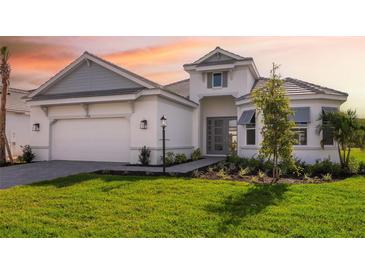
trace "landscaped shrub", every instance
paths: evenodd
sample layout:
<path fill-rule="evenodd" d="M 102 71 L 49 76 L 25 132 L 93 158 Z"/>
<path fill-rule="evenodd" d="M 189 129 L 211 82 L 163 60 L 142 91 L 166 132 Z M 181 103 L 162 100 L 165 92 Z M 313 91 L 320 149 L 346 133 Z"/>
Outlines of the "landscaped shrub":
<path fill-rule="evenodd" d="M 348 167 L 348 172 L 351 174 L 358 174 L 360 169 L 360 162 L 356 160 L 356 158 L 352 156 L 351 155 L 349 160 Z"/>
<path fill-rule="evenodd" d="M 172 152 L 167 152 L 165 156 L 165 162 L 166 166 L 169 166 L 174 164 L 175 160 L 175 154 Z"/>
<path fill-rule="evenodd" d="M 291 163 L 281 162 L 279 166 L 282 173 L 282 176 L 287 177 L 293 177 L 298 178 L 304 175 L 304 173 L 308 166 L 305 162 L 298 159 L 295 159 L 293 163 Z"/>
<path fill-rule="evenodd" d="M 188 159 L 187 158 L 185 154 L 183 153 L 179 153 L 181 154 L 176 154 L 175 159 L 175 163 L 178 164 L 184 163 L 187 162 Z"/>
<path fill-rule="evenodd" d="M 199 169 L 198 171 L 197 169 L 192 172 L 192 177 L 197 178 L 199 178 L 201 174 L 199 171 Z"/>
<path fill-rule="evenodd" d="M 227 173 L 224 168 L 223 168 L 219 170 L 217 174 L 217 176 L 221 179 L 230 179 L 230 177 Z"/>
<path fill-rule="evenodd" d="M 250 174 L 250 171 L 249 167 L 243 168 L 241 167 L 238 174 L 240 178 L 241 177 L 242 178 Z"/>
<path fill-rule="evenodd" d="M 319 176 L 319 177 L 325 174 L 331 174 L 334 178 L 339 177 L 345 174 L 345 173 L 341 167 L 341 165 L 336 163 L 331 162 L 329 159 L 325 159 L 327 160 L 320 161 L 316 161 L 316 163 L 312 165 L 308 165 L 306 170 L 304 172 L 309 174 L 312 176 Z"/>
<path fill-rule="evenodd" d="M 140 163 L 143 165 L 149 165 L 150 159 L 151 150 L 145 146 L 144 145 L 140 151 L 139 158 Z"/>
<path fill-rule="evenodd" d="M 237 166 L 235 164 L 231 163 L 229 163 L 228 168 L 229 173 L 236 173 L 237 171 Z"/>
<path fill-rule="evenodd" d="M 194 161 L 198 160 L 202 157 L 201 152 L 199 148 L 196 149 L 192 152 L 191 159 Z"/>
<path fill-rule="evenodd" d="M 321 161 L 317 161 L 313 164 L 308 164 L 303 161 L 296 159 L 292 165 L 284 162 L 280 163 L 281 176 L 292 178 L 301 178 L 305 175 L 309 177 L 318 177 L 318 179 L 327 174 L 331 174 L 333 178 L 337 178 L 346 175 L 346 174 L 365 173 L 365 162 L 363 163 L 359 162 L 354 159 L 350 159 L 350 168 L 347 170 L 342 169 L 340 164 L 332 162 L 328 159 Z M 239 175 L 241 169 L 242 170 L 248 168 L 250 174 L 258 174 L 260 170 L 268 176 L 272 176 L 272 167 L 273 163 L 259 158 L 243 158 L 233 155 L 226 157 L 226 164 L 218 164 L 216 167 L 216 172 L 225 167 L 232 174 L 233 165 L 237 166 L 236 167 L 235 173 Z"/>
<path fill-rule="evenodd" d="M 365 174 L 365 162 L 364 161 L 360 161 L 359 164 L 359 174 Z"/>
<path fill-rule="evenodd" d="M 227 162 L 230 163 L 236 164 L 237 166 L 241 164 L 239 163 L 245 158 L 242 158 L 237 155 L 228 155 L 226 159 Z"/>
<path fill-rule="evenodd" d="M 256 184 L 259 183 L 259 180 L 257 176 L 253 176 L 250 181 L 252 184 Z"/>
<path fill-rule="evenodd" d="M 241 168 L 245 168 L 247 167 L 249 168 L 251 173 L 256 173 L 260 170 L 262 170 L 268 173 L 272 170 L 272 162 L 263 160 L 264 159 L 248 158 L 242 158 L 238 156 L 234 155 L 232 156 L 228 156 L 226 160 L 228 163 L 232 163 L 236 165 L 237 169 Z"/>
<path fill-rule="evenodd" d="M 229 164 L 223 161 L 219 162 L 216 166 L 216 170 L 218 171 L 222 169 L 226 169 L 226 164 L 228 167 Z"/>
<path fill-rule="evenodd" d="M 257 174 L 257 176 L 260 181 L 264 181 L 265 176 L 266 174 L 260 170 L 259 171 Z"/>
<path fill-rule="evenodd" d="M 323 181 L 328 182 L 332 181 L 332 175 L 330 173 L 326 173 L 328 174 L 322 175 L 322 177 Z"/>
<path fill-rule="evenodd" d="M 18 159 L 23 162 L 30 163 L 34 160 L 35 156 L 35 155 L 32 151 L 31 147 L 28 145 L 24 145 L 26 146 L 22 146 L 22 157 L 21 155 Z"/>

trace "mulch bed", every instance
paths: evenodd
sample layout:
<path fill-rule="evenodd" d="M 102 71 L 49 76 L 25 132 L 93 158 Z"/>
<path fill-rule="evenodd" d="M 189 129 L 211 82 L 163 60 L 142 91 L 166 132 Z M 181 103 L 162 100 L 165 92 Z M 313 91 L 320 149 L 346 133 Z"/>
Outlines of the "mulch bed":
<path fill-rule="evenodd" d="M 195 178 L 202 178 L 212 180 L 221 180 L 240 181 L 253 184 L 273 184 L 272 177 L 270 177 L 266 176 L 262 178 L 259 178 L 256 176 L 247 176 L 241 177 L 238 175 L 234 174 L 226 175 L 228 176 L 223 178 L 218 176 L 215 172 L 211 173 L 206 172 L 206 173 L 202 172 Z M 338 181 L 339 180 L 333 179 L 330 181 L 326 181 L 320 178 L 316 177 L 306 180 L 298 178 L 281 178 L 274 184 L 313 184 L 330 183 Z M 254 182 L 253 179 L 255 177 L 256 179 Z"/>

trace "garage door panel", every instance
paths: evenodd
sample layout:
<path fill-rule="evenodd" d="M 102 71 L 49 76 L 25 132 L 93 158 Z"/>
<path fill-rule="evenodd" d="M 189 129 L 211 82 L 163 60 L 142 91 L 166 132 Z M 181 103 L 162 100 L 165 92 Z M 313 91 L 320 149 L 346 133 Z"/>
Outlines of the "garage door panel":
<path fill-rule="evenodd" d="M 123 118 L 105 118 L 101 119 L 81 119 L 59 120 L 53 125 L 52 132 L 52 160 L 70 160 L 93 161 L 102 161 L 125 162 L 129 162 L 129 124 L 127 119 Z"/>

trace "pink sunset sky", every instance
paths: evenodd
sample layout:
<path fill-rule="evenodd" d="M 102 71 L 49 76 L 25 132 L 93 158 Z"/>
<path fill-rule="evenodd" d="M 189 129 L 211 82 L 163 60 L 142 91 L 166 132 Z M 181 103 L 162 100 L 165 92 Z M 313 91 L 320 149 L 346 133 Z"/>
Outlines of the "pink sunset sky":
<path fill-rule="evenodd" d="M 268 76 L 272 62 L 280 64 L 280 72 L 283 77 L 291 77 L 336 89 L 349 93 L 348 101 L 344 107 L 356 109 L 360 117 L 365 117 L 365 37 L 0 37 L 0 46 L 8 46 L 11 53 L 10 62 L 12 67 L 11 86 L 15 88 L 28 89 L 33 89 L 37 87 L 71 62 L 86 50 L 116 64 L 161 84 L 167 84 L 171 82 L 188 78 L 188 74 L 183 69 L 182 65 L 194 61 L 213 49 L 217 46 L 246 57 L 253 57 L 261 76 Z"/>

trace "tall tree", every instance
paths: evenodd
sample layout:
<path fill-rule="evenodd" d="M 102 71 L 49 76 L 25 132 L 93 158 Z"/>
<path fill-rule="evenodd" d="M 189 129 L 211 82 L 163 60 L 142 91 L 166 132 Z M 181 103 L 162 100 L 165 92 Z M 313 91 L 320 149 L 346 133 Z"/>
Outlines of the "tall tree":
<path fill-rule="evenodd" d="M 269 79 L 264 86 L 253 91 L 253 101 L 262 117 L 263 126 L 261 132 L 263 139 L 260 150 L 260 155 L 264 158 L 273 161 L 273 181 L 277 181 L 280 175 L 279 162 L 282 161 L 288 164 L 293 164 L 293 156 L 292 158 L 293 145 L 295 141 L 292 129 L 295 125 L 295 123 L 289 119 L 292 111 L 289 105 L 289 101 L 284 86 L 284 82 L 277 73 L 279 66 L 273 63 L 273 67 L 270 73 L 271 75 Z"/>
<path fill-rule="evenodd" d="M 6 147 L 6 102 L 10 81 L 10 72 L 11 70 L 10 65 L 8 62 L 9 56 L 9 52 L 7 47 L 2 47 L 0 51 L 1 57 L 0 71 L 2 83 L 1 103 L 0 106 L 0 165 L 5 164 L 6 160 L 5 145 Z"/>
<path fill-rule="evenodd" d="M 351 148 L 356 147 L 365 148 L 365 127 L 362 123 L 357 117 L 356 111 L 350 109 L 345 112 L 327 112 L 323 111 L 319 118 L 323 122 L 319 126 L 319 132 L 330 132 L 334 141 L 338 144 L 337 145 L 341 166 L 346 169 L 349 167 L 350 156 L 351 152 Z M 324 147 L 324 141 L 325 133 L 323 135 L 321 143 L 322 147 Z"/>

